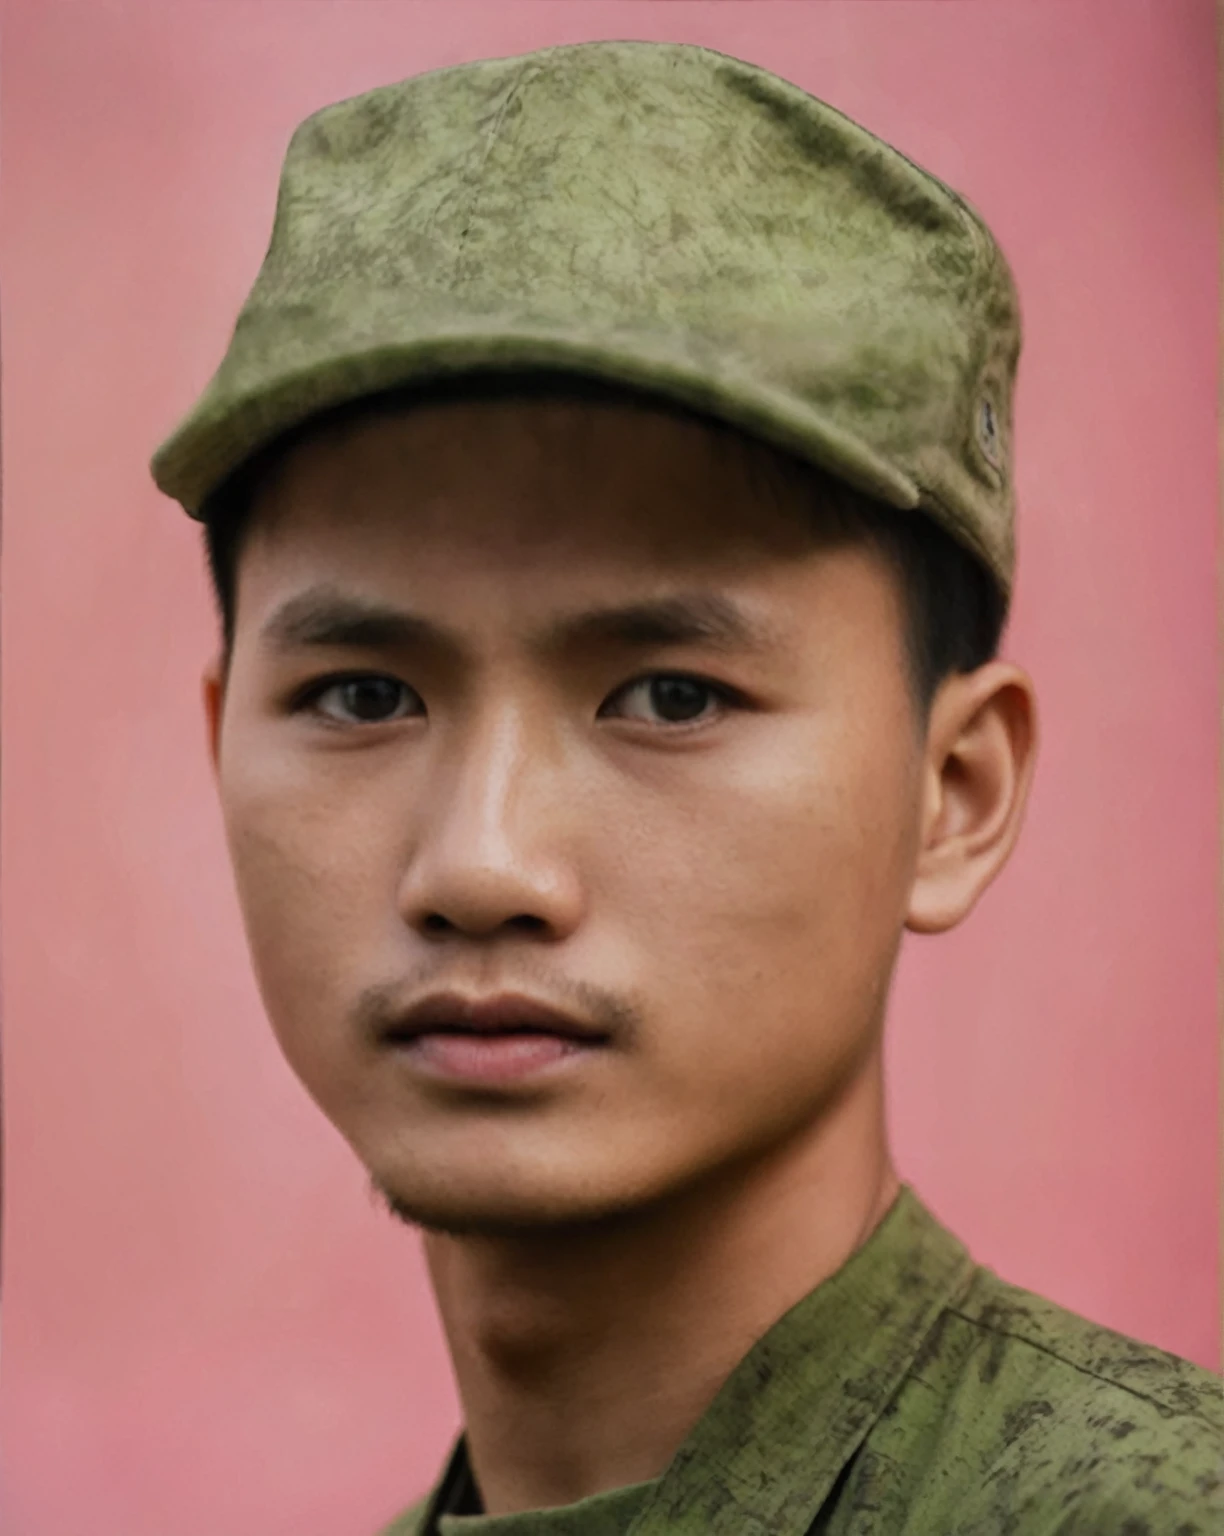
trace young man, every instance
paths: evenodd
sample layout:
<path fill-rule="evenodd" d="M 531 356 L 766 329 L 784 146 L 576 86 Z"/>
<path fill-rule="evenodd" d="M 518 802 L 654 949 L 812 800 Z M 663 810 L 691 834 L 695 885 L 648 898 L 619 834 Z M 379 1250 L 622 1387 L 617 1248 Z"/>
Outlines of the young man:
<path fill-rule="evenodd" d="M 886 1141 L 880 1041 L 902 931 L 941 932 L 963 919 L 1013 848 L 1033 767 L 1034 714 L 1030 680 L 995 654 L 1012 578 L 1011 395 L 1020 334 L 1012 279 L 988 231 L 958 196 L 815 98 L 749 64 L 699 48 L 603 42 L 437 71 L 324 110 L 301 125 L 287 156 L 271 247 L 216 380 L 154 462 L 158 484 L 206 523 L 224 638 L 204 688 L 219 789 L 260 991 L 286 1057 L 399 1216 L 420 1226 L 462 1396 L 465 1432 L 437 1489 L 391 1528 L 398 1533 L 1025 1533 L 1207 1533 L 1219 1508 L 1219 1391 L 1207 1372 L 1083 1321 L 982 1271 L 897 1178 Z"/>

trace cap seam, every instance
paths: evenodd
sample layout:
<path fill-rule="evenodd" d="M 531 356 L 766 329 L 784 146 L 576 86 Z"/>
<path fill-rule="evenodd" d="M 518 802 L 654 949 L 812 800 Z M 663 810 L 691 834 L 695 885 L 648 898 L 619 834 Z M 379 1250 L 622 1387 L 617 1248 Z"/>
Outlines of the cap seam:
<path fill-rule="evenodd" d="M 480 160 L 470 183 L 471 193 L 464 224 L 459 234 L 453 270 L 456 279 L 463 278 L 468 238 L 483 198 L 483 172 L 499 140 L 505 116 L 530 76 L 539 72 L 539 65 L 531 60 L 521 65 L 511 82 L 490 130 Z"/>

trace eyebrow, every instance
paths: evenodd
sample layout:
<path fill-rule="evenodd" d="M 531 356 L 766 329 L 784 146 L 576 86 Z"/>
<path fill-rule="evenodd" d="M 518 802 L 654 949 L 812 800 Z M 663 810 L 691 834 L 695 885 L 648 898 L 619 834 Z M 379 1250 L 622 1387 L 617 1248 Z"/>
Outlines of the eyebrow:
<path fill-rule="evenodd" d="M 267 648 L 286 651 L 304 648 L 347 647 L 376 649 L 402 647 L 416 643 L 454 643 L 448 632 L 417 615 L 342 592 L 332 587 L 309 587 L 278 607 L 260 629 L 260 640 Z"/>
<path fill-rule="evenodd" d="M 562 615 L 548 624 L 531 640 L 532 649 L 541 654 L 557 654 L 577 649 L 613 649 L 640 650 L 698 643 L 724 652 L 759 653 L 779 644 L 776 632 L 722 593 L 698 591 Z M 263 645 L 281 651 L 309 648 L 405 649 L 428 648 L 460 658 L 468 652 L 460 634 L 412 611 L 379 603 L 329 587 L 314 587 L 292 597 L 275 610 L 259 631 Z"/>

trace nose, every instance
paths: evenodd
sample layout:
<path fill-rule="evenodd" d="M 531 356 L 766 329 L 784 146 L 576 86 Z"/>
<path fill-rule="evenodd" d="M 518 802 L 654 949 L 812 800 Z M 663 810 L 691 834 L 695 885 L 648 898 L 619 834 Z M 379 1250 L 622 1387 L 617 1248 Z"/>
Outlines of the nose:
<path fill-rule="evenodd" d="M 567 799 L 561 745 L 539 729 L 532 729 L 520 710 L 505 709 L 482 724 L 457 734 L 437 755 L 421 806 L 421 822 L 399 890 L 400 909 L 404 919 L 425 937 L 435 939 L 463 935 L 479 939 L 512 932 L 555 942 L 571 934 L 581 919 L 582 893 L 577 872 L 566 850 Z"/>

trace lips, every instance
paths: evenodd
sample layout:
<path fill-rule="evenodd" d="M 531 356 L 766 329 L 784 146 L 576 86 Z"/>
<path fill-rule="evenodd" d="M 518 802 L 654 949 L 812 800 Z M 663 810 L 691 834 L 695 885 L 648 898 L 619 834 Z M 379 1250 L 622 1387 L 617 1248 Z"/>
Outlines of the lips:
<path fill-rule="evenodd" d="M 521 995 L 506 994 L 484 999 L 467 998 L 454 992 L 427 996 L 405 1012 L 385 1033 L 385 1039 L 391 1044 L 408 1044 L 424 1035 L 451 1034 L 494 1038 L 509 1035 L 545 1035 L 587 1044 L 607 1042 L 607 1034 L 583 1020 Z"/>
<path fill-rule="evenodd" d="M 507 994 L 485 999 L 466 998 L 454 992 L 425 997 L 400 1017 L 382 1037 L 403 1063 L 426 1077 L 468 1087 L 493 1090 L 552 1076 L 593 1057 L 609 1040 L 609 1035 L 586 1021 L 523 996 Z"/>

